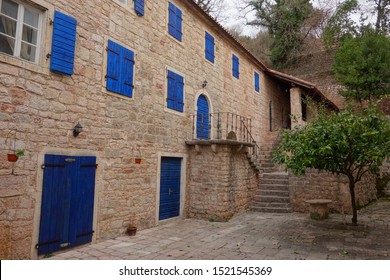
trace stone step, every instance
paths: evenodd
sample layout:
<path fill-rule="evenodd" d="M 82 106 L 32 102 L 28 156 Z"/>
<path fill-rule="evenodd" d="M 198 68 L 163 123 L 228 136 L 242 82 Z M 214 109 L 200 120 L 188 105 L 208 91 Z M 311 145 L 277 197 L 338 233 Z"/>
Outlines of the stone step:
<path fill-rule="evenodd" d="M 263 179 L 269 179 L 284 180 L 288 180 L 288 173 L 284 172 L 275 172 L 271 173 L 263 173 Z"/>
<path fill-rule="evenodd" d="M 270 202 L 266 201 L 268 202 L 254 202 L 253 201 L 252 206 L 257 207 L 267 207 L 272 208 L 270 207 L 279 208 L 290 208 L 290 203 L 288 202 Z"/>
<path fill-rule="evenodd" d="M 275 179 L 266 179 L 262 178 L 264 179 L 260 180 L 259 185 L 287 185 L 289 184 L 288 179 L 283 179 L 279 180 Z"/>
<path fill-rule="evenodd" d="M 286 187 L 286 189 L 283 188 L 279 189 L 259 189 L 261 188 L 257 189 L 255 195 L 268 196 L 274 196 L 285 197 L 289 197 L 289 191 Z"/>
<path fill-rule="evenodd" d="M 285 197 L 277 196 L 271 196 L 255 195 L 254 200 L 254 205 L 258 203 L 284 203 L 289 204 L 290 200 L 289 196 Z"/>
<path fill-rule="evenodd" d="M 264 163 L 260 162 L 260 166 L 266 168 L 270 168 L 275 167 L 275 164 L 271 163 Z"/>
<path fill-rule="evenodd" d="M 289 192 L 289 186 L 287 185 L 268 184 L 260 184 L 258 187 L 258 191 L 284 191 Z"/>
<path fill-rule="evenodd" d="M 289 213 L 291 212 L 291 208 L 287 207 L 276 208 L 270 207 L 265 207 L 253 206 L 252 205 L 251 210 L 255 212 L 273 213 Z"/>

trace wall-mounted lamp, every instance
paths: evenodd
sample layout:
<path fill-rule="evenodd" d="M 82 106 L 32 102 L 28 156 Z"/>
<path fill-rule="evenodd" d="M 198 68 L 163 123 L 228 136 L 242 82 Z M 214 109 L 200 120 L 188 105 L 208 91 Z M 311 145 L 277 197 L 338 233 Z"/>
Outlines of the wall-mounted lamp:
<path fill-rule="evenodd" d="M 73 136 L 76 137 L 81 133 L 82 129 L 83 128 L 79 122 L 75 125 L 75 126 L 73 130 Z"/>
<path fill-rule="evenodd" d="M 203 88 L 205 88 L 206 87 L 208 83 L 206 79 L 204 82 L 203 80 L 202 87 Z"/>

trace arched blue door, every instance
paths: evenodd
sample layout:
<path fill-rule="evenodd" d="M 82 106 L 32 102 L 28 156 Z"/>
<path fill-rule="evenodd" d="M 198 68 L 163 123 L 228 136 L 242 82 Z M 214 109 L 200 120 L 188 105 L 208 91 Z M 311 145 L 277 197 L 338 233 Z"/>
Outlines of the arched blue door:
<path fill-rule="evenodd" d="M 204 95 L 200 95 L 197 102 L 197 124 L 196 128 L 197 134 L 197 139 L 209 139 L 210 131 L 210 126 L 209 122 L 210 118 L 209 113 L 209 105 L 207 99 Z"/>

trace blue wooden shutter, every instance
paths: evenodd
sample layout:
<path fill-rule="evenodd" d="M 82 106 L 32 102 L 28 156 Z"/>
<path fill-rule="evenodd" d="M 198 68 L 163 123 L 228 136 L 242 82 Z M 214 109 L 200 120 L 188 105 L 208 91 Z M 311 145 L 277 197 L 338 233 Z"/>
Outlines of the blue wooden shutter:
<path fill-rule="evenodd" d="M 133 81 L 134 73 L 133 75 L 134 67 L 134 52 L 131 51 L 123 47 L 122 52 L 122 58 L 121 62 L 122 66 L 121 79 L 121 93 L 127 96 L 132 97 L 134 85 L 133 86 Z"/>
<path fill-rule="evenodd" d="M 121 93 L 120 69 L 121 53 L 121 46 L 109 40 L 108 43 L 107 65 L 106 82 L 106 86 L 107 90 L 112 91 L 117 93 Z"/>
<path fill-rule="evenodd" d="M 182 76 L 178 75 L 177 76 L 177 80 L 176 97 L 176 110 L 182 112 L 183 112 L 184 108 L 184 79 Z"/>
<path fill-rule="evenodd" d="M 214 63 L 215 56 L 214 51 L 215 53 L 215 44 L 214 37 L 207 32 L 205 34 L 205 55 L 206 59 L 207 59 L 213 63 Z"/>
<path fill-rule="evenodd" d="M 134 9 L 137 15 L 140 16 L 144 16 L 144 0 L 134 0 Z"/>
<path fill-rule="evenodd" d="M 175 107 L 176 101 L 176 78 L 175 73 L 169 70 L 168 69 L 168 73 L 167 80 L 168 78 L 167 84 L 168 82 L 167 103 L 167 107 L 171 109 L 176 109 L 176 105 Z"/>
<path fill-rule="evenodd" d="M 76 29 L 77 21 L 73 18 L 57 11 L 55 11 L 54 16 L 54 23 L 52 41 L 52 46 L 50 66 L 50 70 L 53 71 L 70 75 L 73 75 L 74 59 L 75 49 L 76 33 Z"/>
<path fill-rule="evenodd" d="M 168 27 L 168 31 L 171 36 L 176 37 L 176 23 L 175 6 L 171 3 L 169 3 L 169 12 Z"/>
<path fill-rule="evenodd" d="M 63 225 L 68 218 L 66 206 L 70 204 L 67 194 L 69 188 L 69 182 L 67 179 L 67 172 L 65 164 L 65 156 L 49 155 L 45 155 L 45 159 L 44 161 L 45 167 L 43 175 L 43 180 L 40 223 L 39 238 L 38 254 L 46 254 L 61 249 L 61 244 L 68 241 L 68 234 L 63 232 Z"/>
<path fill-rule="evenodd" d="M 169 70 L 168 71 L 168 80 L 167 107 L 169 108 L 178 111 L 183 112 L 184 108 L 184 78 L 181 76 Z"/>
<path fill-rule="evenodd" d="M 239 58 L 233 54 L 232 59 L 232 73 L 234 77 L 239 78 Z"/>
<path fill-rule="evenodd" d="M 182 41 L 182 14 L 181 10 L 176 7 L 177 24 L 177 28 L 176 26 L 177 32 L 177 39 L 180 41 Z"/>
<path fill-rule="evenodd" d="M 134 73 L 134 52 L 131 51 L 110 40 L 108 42 L 107 68 L 106 81 L 106 86 L 107 90 L 125 95 L 127 96 L 132 97 L 134 85 L 133 83 Z"/>
<path fill-rule="evenodd" d="M 176 7 L 175 5 L 170 2 L 169 3 L 169 15 L 168 30 L 169 34 L 173 36 L 175 38 L 180 41 L 182 41 L 182 14 L 181 10 Z"/>
<path fill-rule="evenodd" d="M 85 156 L 81 157 L 76 157 L 76 161 L 73 166 L 74 170 L 72 173 L 72 181 L 73 183 L 71 191 L 72 202 L 70 212 L 69 240 L 72 246 L 75 246 L 86 243 L 91 242 L 93 233 L 94 196 L 95 192 L 96 159 L 96 157 L 90 156 Z"/>
<path fill-rule="evenodd" d="M 260 78 L 258 73 L 256 72 L 255 71 L 254 75 L 255 91 L 259 92 L 260 90 Z"/>

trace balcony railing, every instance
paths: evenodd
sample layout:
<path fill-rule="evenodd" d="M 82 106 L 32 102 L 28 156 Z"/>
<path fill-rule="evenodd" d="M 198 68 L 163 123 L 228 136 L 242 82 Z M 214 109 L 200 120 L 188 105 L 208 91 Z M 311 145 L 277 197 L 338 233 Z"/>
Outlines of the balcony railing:
<path fill-rule="evenodd" d="M 252 135 L 252 122 L 250 118 L 244 117 L 234 113 L 224 112 L 219 112 L 217 113 L 191 115 L 192 121 L 192 138 L 199 140 L 234 140 L 253 144 L 251 150 L 252 156 L 257 159 L 259 147 Z"/>

